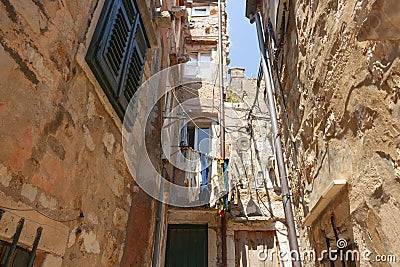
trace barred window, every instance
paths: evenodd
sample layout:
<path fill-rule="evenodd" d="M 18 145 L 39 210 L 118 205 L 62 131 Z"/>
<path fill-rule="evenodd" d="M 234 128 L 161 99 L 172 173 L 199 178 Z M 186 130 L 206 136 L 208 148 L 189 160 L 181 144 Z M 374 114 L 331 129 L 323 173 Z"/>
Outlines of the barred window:
<path fill-rule="evenodd" d="M 87 53 L 86 60 L 121 120 L 123 120 L 125 111 L 130 101 L 141 83 L 146 57 L 146 51 L 150 46 L 135 0 L 112 0 L 105 2 L 102 12 Z"/>
<path fill-rule="evenodd" d="M 25 249 L 18 246 L 17 246 L 13 252 L 12 251 L 11 260 L 8 266 L 19 267 L 27 267 L 30 260 L 30 255 L 29 251 Z M 0 240 L 0 266 L 5 266 L 9 254 L 12 246 L 12 244 L 4 241 Z"/>

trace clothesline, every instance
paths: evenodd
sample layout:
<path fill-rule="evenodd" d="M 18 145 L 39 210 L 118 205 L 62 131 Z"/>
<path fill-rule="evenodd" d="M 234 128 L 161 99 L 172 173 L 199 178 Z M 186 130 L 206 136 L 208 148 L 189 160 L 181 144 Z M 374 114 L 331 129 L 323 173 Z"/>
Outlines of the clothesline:
<path fill-rule="evenodd" d="M 200 154 L 198 155 L 202 155 L 210 159 L 217 160 L 224 160 L 223 158 L 219 157 L 213 157 L 204 153 L 200 151 L 196 150 L 189 146 L 177 146 L 180 147 L 182 149 L 192 150 L 191 151 Z"/>
<path fill-rule="evenodd" d="M 189 202 L 199 201 L 201 203 L 214 205 L 216 200 L 220 198 L 220 195 L 229 192 L 228 185 L 228 177 L 224 170 L 226 169 L 228 160 L 210 157 L 206 158 L 205 154 L 190 148 L 191 147 L 184 147 L 188 153 L 184 156 L 187 160 L 185 170 L 185 186 L 189 188 L 188 193 Z"/>

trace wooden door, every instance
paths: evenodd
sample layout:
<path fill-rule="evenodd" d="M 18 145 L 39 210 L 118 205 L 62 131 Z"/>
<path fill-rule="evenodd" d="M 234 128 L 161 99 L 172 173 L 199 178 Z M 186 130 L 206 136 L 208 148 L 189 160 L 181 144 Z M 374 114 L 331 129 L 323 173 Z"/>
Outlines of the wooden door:
<path fill-rule="evenodd" d="M 274 238 L 275 234 L 274 231 L 235 231 L 234 238 L 235 236 L 235 263 L 236 267 L 277 267 L 278 265 L 277 257 Z"/>
<path fill-rule="evenodd" d="M 181 225 L 178 224 L 174 225 L 169 225 L 168 227 L 166 252 L 165 267 L 204 267 L 208 266 L 208 229 L 207 225 Z"/>

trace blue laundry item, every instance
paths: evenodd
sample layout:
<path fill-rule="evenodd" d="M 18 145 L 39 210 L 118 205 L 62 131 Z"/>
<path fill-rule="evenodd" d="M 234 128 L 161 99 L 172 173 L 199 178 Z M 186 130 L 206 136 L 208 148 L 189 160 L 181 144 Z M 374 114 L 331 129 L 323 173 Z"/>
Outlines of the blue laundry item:
<path fill-rule="evenodd" d="M 199 199 L 200 203 L 201 203 L 205 204 L 209 202 L 210 194 L 210 189 L 208 185 L 209 175 L 209 173 L 210 159 L 207 158 L 204 154 L 200 154 L 201 169 L 202 183 L 200 188 L 200 192 Z"/>
<path fill-rule="evenodd" d="M 207 158 L 204 154 L 200 154 L 201 169 L 202 179 L 202 186 L 206 186 L 208 183 L 208 173 L 209 171 L 208 166 L 209 166 Z"/>
<path fill-rule="evenodd" d="M 225 199 L 225 204 L 227 211 L 230 211 L 229 191 L 228 170 L 227 172 L 227 170 L 229 163 L 229 159 L 225 159 L 224 162 L 223 168 L 224 174 L 224 180 L 226 192 Z"/>

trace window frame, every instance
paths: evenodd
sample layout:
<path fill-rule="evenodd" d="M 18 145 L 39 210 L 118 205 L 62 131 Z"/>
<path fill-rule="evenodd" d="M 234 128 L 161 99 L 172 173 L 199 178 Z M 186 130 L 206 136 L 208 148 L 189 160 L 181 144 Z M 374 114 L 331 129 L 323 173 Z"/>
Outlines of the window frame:
<path fill-rule="evenodd" d="M 210 6 L 208 5 L 204 5 L 206 6 L 200 5 L 202 6 L 193 6 L 191 12 L 191 16 L 194 17 L 206 17 L 210 16 Z M 198 13 L 200 9 L 204 9 L 205 13 L 205 14 Z"/>
<path fill-rule="evenodd" d="M 211 125 L 209 125 L 205 123 L 206 124 L 199 125 L 199 128 L 198 125 L 190 124 L 187 127 L 188 146 L 193 148 L 194 150 L 199 151 L 207 155 L 210 155 L 212 151 L 212 137 L 213 139 Z M 206 153 L 202 151 L 200 151 L 199 144 L 199 131 L 204 129 L 206 129 L 208 130 L 209 140 L 208 149 L 209 149 L 208 153 Z M 194 135 L 193 142 L 193 146 L 191 145 L 189 139 L 190 141 L 189 135 L 190 137 L 189 128 L 192 129 L 194 128 Z"/>
<path fill-rule="evenodd" d="M 185 62 L 184 76 L 187 77 L 191 78 L 192 77 L 196 77 L 201 71 L 200 67 L 203 65 L 204 67 L 206 63 L 207 64 L 211 64 L 213 61 L 213 50 L 209 49 L 211 50 L 197 51 L 189 51 L 187 52 L 189 56 L 190 60 L 186 63 Z M 201 61 L 203 55 L 209 55 L 209 61 Z M 194 59 L 192 62 L 192 58 Z M 195 56 L 192 55 L 197 55 Z"/>

